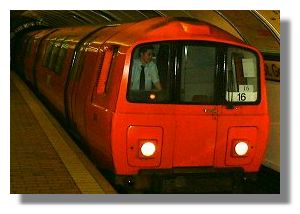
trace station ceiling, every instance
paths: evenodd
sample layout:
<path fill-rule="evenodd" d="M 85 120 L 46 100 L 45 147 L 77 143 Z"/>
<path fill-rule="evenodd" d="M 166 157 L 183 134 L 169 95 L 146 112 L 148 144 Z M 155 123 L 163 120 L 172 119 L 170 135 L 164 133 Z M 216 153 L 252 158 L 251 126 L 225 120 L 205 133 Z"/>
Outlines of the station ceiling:
<path fill-rule="evenodd" d="M 280 12 L 272 10 L 257 10 L 253 11 L 243 10 L 235 10 L 231 11 L 227 10 L 194 10 L 190 11 L 184 10 L 11 10 L 11 38 L 19 32 L 25 29 L 32 27 L 41 26 L 53 28 L 62 27 L 69 27 L 87 25 L 104 25 L 122 23 L 132 22 L 160 16 L 165 16 L 190 17 L 205 21 L 218 27 L 226 31 L 261 50 L 263 53 L 280 54 Z"/>

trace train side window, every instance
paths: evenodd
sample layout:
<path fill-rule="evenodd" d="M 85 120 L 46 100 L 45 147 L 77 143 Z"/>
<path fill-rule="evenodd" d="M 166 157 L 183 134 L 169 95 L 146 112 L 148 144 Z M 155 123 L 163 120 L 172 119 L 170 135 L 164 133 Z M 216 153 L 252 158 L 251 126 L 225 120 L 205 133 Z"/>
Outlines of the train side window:
<path fill-rule="evenodd" d="M 30 38 L 31 37 L 26 37 L 24 43 L 22 47 L 22 55 L 26 54 L 27 48 L 28 50 L 28 45 Z"/>
<path fill-rule="evenodd" d="M 97 94 L 101 94 L 105 93 L 106 83 L 108 78 L 108 74 L 110 69 L 113 56 L 113 49 L 110 47 L 106 47 L 105 50 L 103 61 L 101 67 L 100 65 L 101 69 L 100 74 L 99 73 L 97 84 Z"/>
<path fill-rule="evenodd" d="M 48 65 L 48 68 L 54 70 L 54 69 L 56 65 L 58 54 L 62 44 L 62 43 L 61 39 L 60 41 L 55 42 L 52 49 Z"/>
<path fill-rule="evenodd" d="M 96 95 L 97 93 L 97 89 L 99 84 L 101 72 L 103 64 L 104 57 L 104 53 L 100 51 L 96 61 L 97 63 L 96 67 L 97 71 L 96 81 L 95 86 L 93 91 L 93 95 Z"/>
<path fill-rule="evenodd" d="M 56 40 L 55 38 L 55 40 L 51 40 L 50 39 L 49 44 L 46 49 L 45 56 L 44 54 L 43 66 L 48 68 L 49 66 L 50 59 L 53 47 Z"/>
<path fill-rule="evenodd" d="M 27 55 L 31 54 L 33 43 L 34 38 L 30 38 L 28 41 L 26 49 L 26 54 L 29 54 Z"/>
<path fill-rule="evenodd" d="M 56 62 L 55 69 L 54 68 L 55 73 L 60 74 L 66 57 L 68 46 L 67 42 L 65 42 L 61 47 L 58 54 Z"/>
<path fill-rule="evenodd" d="M 108 75 L 105 88 L 105 92 L 106 94 L 109 90 L 111 85 L 112 75 L 112 70 L 114 67 L 116 62 L 116 58 L 118 53 L 119 47 L 115 46 L 113 48 L 113 54 L 110 65 L 108 73 Z"/>
<path fill-rule="evenodd" d="M 233 48 L 228 48 L 227 55 L 226 81 L 226 96 L 225 98 L 227 102 L 234 102 L 238 103 L 247 102 L 258 102 L 258 59 L 256 55 L 252 52 L 243 49 L 237 48 L 231 47 Z"/>

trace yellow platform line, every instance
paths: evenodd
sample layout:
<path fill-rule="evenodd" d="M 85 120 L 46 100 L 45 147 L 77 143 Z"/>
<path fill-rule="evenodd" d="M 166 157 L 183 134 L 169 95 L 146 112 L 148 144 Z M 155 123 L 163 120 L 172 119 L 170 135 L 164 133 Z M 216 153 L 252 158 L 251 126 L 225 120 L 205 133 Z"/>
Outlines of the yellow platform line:
<path fill-rule="evenodd" d="M 72 177 L 77 186 L 83 194 L 101 194 L 105 193 L 103 189 L 96 181 L 82 163 L 78 157 L 72 149 L 68 145 L 60 134 L 54 126 L 48 119 L 46 114 L 47 110 L 41 105 L 37 99 L 24 83 L 20 80 L 18 76 L 12 72 L 12 79 L 19 91 L 22 95 L 42 128 L 56 151 L 63 162 L 66 168 Z"/>

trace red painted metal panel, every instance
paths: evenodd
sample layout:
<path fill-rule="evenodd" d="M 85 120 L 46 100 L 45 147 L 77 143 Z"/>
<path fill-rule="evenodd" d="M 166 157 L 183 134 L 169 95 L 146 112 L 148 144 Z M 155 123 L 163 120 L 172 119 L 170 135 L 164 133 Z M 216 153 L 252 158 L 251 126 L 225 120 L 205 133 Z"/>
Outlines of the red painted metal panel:
<path fill-rule="evenodd" d="M 216 139 L 217 127 L 217 106 L 207 105 L 200 105 L 196 106 L 186 105 L 182 105 L 180 106 L 176 106 L 176 137 L 174 153 L 174 158 L 173 167 L 202 166 L 213 166 L 214 162 L 214 155 Z M 216 111 L 211 112 L 210 109 L 214 109 Z"/>

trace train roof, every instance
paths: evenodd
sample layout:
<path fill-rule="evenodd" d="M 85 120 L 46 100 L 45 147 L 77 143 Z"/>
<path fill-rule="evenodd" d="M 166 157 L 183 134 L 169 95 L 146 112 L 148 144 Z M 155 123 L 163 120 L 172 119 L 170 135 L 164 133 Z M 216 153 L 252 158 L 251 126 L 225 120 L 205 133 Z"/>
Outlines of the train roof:
<path fill-rule="evenodd" d="M 116 41 L 122 41 L 122 44 L 132 45 L 135 43 L 150 41 L 169 40 L 209 40 L 219 42 L 233 42 L 244 43 L 241 40 L 221 29 L 208 23 L 191 18 L 166 17 L 159 17 L 155 18 L 142 21 L 135 23 L 128 24 L 128 27 L 124 29 L 124 28 L 116 35 L 112 39 Z"/>
<path fill-rule="evenodd" d="M 106 41 L 126 46 L 133 46 L 142 43 L 159 41 L 186 40 L 200 40 L 233 43 L 244 43 L 243 41 L 223 30 L 206 22 L 200 21 L 196 19 L 184 17 L 158 17 L 149 19 L 138 22 L 129 23 L 105 26 L 87 26 L 63 28 L 52 29 L 37 31 L 40 33 L 33 33 L 36 38 L 47 34 L 48 31 L 53 31 L 49 37 L 49 39 L 63 38 L 67 38 L 71 39 L 75 42 L 79 42 L 84 36 L 94 31 L 92 40 L 96 43 L 102 43 Z"/>

